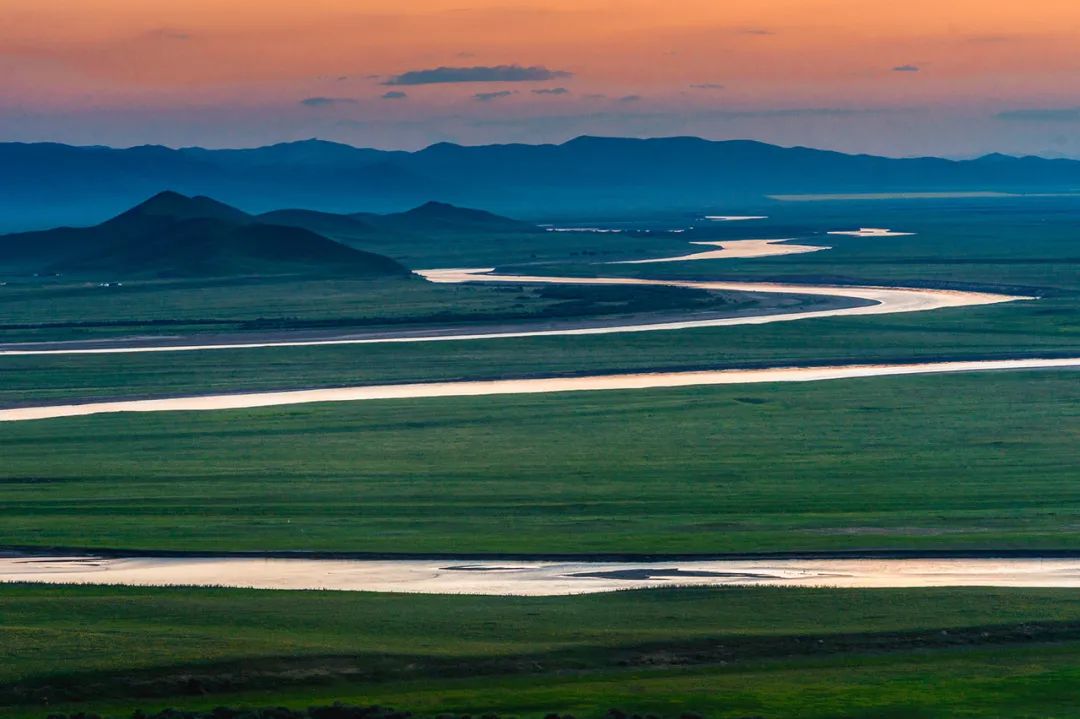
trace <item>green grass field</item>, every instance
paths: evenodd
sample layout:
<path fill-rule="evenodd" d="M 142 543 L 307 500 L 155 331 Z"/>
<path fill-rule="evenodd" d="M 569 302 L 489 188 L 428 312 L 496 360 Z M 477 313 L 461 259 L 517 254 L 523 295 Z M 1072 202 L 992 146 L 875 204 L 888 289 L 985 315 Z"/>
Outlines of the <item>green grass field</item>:
<path fill-rule="evenodd" d="M 441 553 L 647 553 L 861 549 L 1080 549 L 1080 499 L 1076 448 L 1080 442 L 1080 376 L 1072 370 L 902 377 L 793 384 L 307 405 L 228 412 L 98 416 L 0 425 L 0 544 L 179 550 L 324 550 Z M 0 717 L 43 719 L 50 712 L 88 709 L 126 719 L 136 707 L 355 703 L 392 705 L 425 716 L 496 713 L 532 719 L 554 712 L 599 719 L 609 708 L 674 717 L 687 710 L 715 719 L 1026 718 L 1073 717 L 1080 683 L 1080 593 L 1072 590 L 878 590 L 678 589 L 557 598 L 517 598 L 191 589 L 0 585 Z M 911 284 L 1032 292 L 1043 300 L 990 307 L 691 331 L 487 341 L 100 356 L 0 357 L 0 404 L 202 392 L 657 369 L 1076 354 L 1080 351 L 1080 259 L 1073 200 L 777 203 L 764 223 L 719 223 L 685 236 L 555 235 L 451 247 L 417 247 L 410 266 L 508 264 L 526 272 Z M 0 287 L 0 323 L 226 318 L 240 324 L 264 317 L 385 322 L 540 313 L 560 300 L 517 288 L 413 286 L 403 295 L 394 284 L 274 280 L 236 285 L 171 283 L 130 287 L 138 301 L 88 288 Z M 796 236 L 836 248 L 828 252 L 755 260 L 598 267 L 594 261 L 693 252 L 688 239 L 746 239 Z M 6 341 L 129 333 L 131 328 L 4 330 Z M 876 240 L 825 237 L 825 230 L 881 225 L 920 233 L 914 237 Z"/>
<path fill-rule="evenodd" d="M 742 293 L 714 293 L 681 288 L 655 287 L 564 288 L 561 294 L 552 288 L 533 286 L 452 285 L 431 283 L 419 278 L 384 280 L 329 278 L 274 277 L 131 282 L 106 288 L 90 283 L 22 282 L 0 286 L 0 343 L 92 339 L 104 337 L 217 333 L 241 333 L 256 330 L 353 329 L 588 317 L 616 314 L 768 307 L 783 298 Z"/>
<path fill-rule="evenodd" d="M 1080 386 L 1076 372 L 1067 370 L 925 376 L 683 389 L 317 404 L 235 411 L 109 415 L 6 424 L 0 434 L 0 544 L 195 549 L 319 549 L 404 552 L 704 552 L 892 547 L 1079 547 L 1080 497 L 1074 453 L 1080 436 Z"/>
<path fill-rule="evenodd" d="M 1074 356 L 1080 352 L 1080 312 L 1062 299 L 878 317 L 813 319 L 787 323 L 663 332 L 397 344 L 221 350 L 181 353 L 0 357 L 0 403 L 48 403 L 104 397 L 113 398 L 432 381 L 653 370 L 685 370 L 761 366 L 1036 356 Z"/>
<path fill-rule="evenodd" d="M 845 202 L 785 210 L 767 223 L 717 223 L 701 236 L 711 238 L 810 236 L 809 241 L 835 246 L 831 251 L 754 260 L 718 260 L 649 265 L 597 265 L 584 262 L 517 267 L 531 273 L 624 274 L 663 277 L 830 281 L 974 287 L 1041 295 L 1040 301 L 877 317 L 841 318 L 687 331 L 594 336 L 509 339 L 480 342 L 266 349 L 183 354 L 0 358 L 0 403 L 288 388 L 586 372 L 616 372 L 656 368 L 687 369 L 815 362 L 901 361 L 911 359 L 1074 355 L 1080 351 L 1080 258 L 1070 206 L 1002 202 L 971 206 L 965 203 L 852 206 Z M 444 297 L 465 316 L 493 310 L 541 311 L 551 300 L 520 300 L 517 288 L 427 288 L 392 313 L 428 315 Z M 300 289 L 279 313 L 304 317 L 378 314 L 398 305 L 392 293 L 380 293 L 348 309 L 357 288 L 311 287 Z M 201 299 L 173 297 L 172 303 L 201 303 L 198 315 L 207 313 L 207 302 L 233 306 L 238 317 L 260 317 L 258 307 L 275 304 L 273 287 L 251 293 L 217 290 Z M 915 237 L 861 239 L 819 235 L 827 229 L 876 224 L 919 232 Z M 702 249 L 680 239 L 657 240 L 653 235 L 649 251 L 659 256 Z M 624 235 L 594 235 L 589 241 L 624 249 Z M 36 306 L 41 318 L 53 311 L 47 302 Z M 78 303 L 72 300 L 65 311 L 78 317 Z M 473 258 L 491 260 L 488 247 Z"/>
<path fill-rule="evenodd" d="M 554 598 L 467 597 L 349 593 L 8 585 L 0 588 L 0 708 L 6 718 L 38 718 L 69 705 L 127 717 L 135 707 L 307 704 L 338 700 L 386 704 L 428 715 L 498 713 L 530 717 L 557 711 L 597 717 L 612 707 L 671 716 L 689 710 L 713 717 L 1064 717 L 1080 673 L 1080 601 L 1075 592 L 1051 590 L 812 590 L 734 589 L 655 590 Z"/>

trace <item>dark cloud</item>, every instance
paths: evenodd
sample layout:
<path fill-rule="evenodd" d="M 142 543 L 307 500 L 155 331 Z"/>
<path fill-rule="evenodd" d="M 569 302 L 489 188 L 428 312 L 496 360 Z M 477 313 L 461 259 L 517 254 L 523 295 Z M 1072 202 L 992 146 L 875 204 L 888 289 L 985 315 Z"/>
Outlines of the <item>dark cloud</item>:
<path fill-rule="evenodd" d="M 515 94 L 515 91 L 504 90 L 502 91 L 498 91 L 477 93 L 473 95 L 473 100 L 484 102 L 489 102 Z"/>
<path fill-rule="evenodd" d="M 318 108 L 329 107 L 341 104 L 355 104 L 357 100 L 350 98 L 326 97 L 311 97 L 301 100 L 299 104 L 311 108 Z"/>
<path fill-rule="evenodd" d="M 396 100 L 405 99 L 408 97 L 407 93 L 400 91 L 388 91 L 381 96 L 381 99 L 388 100 Z"/>
<path fill-rule="evenodd" d="M 592 93 L 584 95 L 584 99 L 591 100 L 602 100 L 607 99 L 607 95 L 600 93 Z"/>
<path fill-rule="evenodd" d="M 914 73 L 920 71 L 920 67 L 910 64 L 904 64 L 892 68 L 892 71 L 897 72 Z"/>
<path fill-rule="evenodd" d="M 688 86 L 693 89 L 704 90 L 721 90 L 726 88 L 723 84 L 715 83 L 695 83 Z"/>
<path fill-rule="evenodd" d="M 995 115 L 996 119 L 1008 121 L 1049 122 L 1080 122 L 1080 106 L 1071 108 L 1038 108 L 1007 111 L 1001 112 Z"/>
<path fill-rule="evenodd" d="M 643 98 L 639 95 L 627 95 L 619 98 L 618 102 L 627 103 L 632 103 L 640 101 Z"/>
<path fill-rule="evenodd" d="M 557 87 L 553 88 L 547 88 L 535 89 L 531 91 L 533 94 L 542 95 L 564 95 L 570 92 L 567 88 L 561 87 Z"/>
<path fill-rule="evenodd" d="M 572 77 L 571 72 L 552 70 L 541 66 L 499 65 L 501 66 L 445 67 L 409 71 L 393 77 L 382 84 L 389 85 L 411 85 L 482 82 L 535 82 Z"/>

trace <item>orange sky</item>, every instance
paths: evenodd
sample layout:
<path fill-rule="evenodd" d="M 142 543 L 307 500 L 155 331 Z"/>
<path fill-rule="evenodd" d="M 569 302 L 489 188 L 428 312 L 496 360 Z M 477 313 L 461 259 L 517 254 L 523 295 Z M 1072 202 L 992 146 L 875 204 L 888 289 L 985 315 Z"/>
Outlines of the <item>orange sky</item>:
<path fill-rule="evenodd" d="M 258 0 L 0 0 L 0 139 L 64 139 L 130 144 L 136 142 L 244 144 L 318 135 L 364 144 L 415 146 L 432 141 L 561 140 L 576 133 L 737 135 L 875 151 L 963 153 L 994 149 L 1080 154 L 1080 122 L 1066 112 L 1080 106 L 1080 8 L 1078 0 L 708 0 Z M 408 97 L 382 100 L 386 80 L 403 72 L 435 68 L 502 65 L 540 66 L 573 75 L 546 82 L 451 83 L 394 88 Z M 997 116 L 1018 110 L 1056 111 L 1042 114 Z M 536 94 L 533 89 L 564 87 L 562 94 Z M 806 140 L 797 137 L 801 118 Z"/>

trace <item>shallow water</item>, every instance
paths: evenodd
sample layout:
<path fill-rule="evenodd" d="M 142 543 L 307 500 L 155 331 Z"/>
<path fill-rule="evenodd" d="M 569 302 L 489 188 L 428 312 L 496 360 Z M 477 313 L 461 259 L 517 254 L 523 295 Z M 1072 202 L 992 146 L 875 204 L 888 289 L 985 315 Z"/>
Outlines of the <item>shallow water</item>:
<path fill-rule="evenodd" d="M 106 558 L 85 556 L 77 557 L 0 557 L 0 580 L 58 584 L 173 585 L 298 590 L 320 589 L 353 591 L 540 596 L 606 592 L 624 589 L 675 586 L 717 586 L 721 585 L 860 588 L 968 586 L 1080 588 L 1080 559 L 791 559 L 647 562 L 513 562 L 509 561 L 457 562 L 450 560 L 331 560 L 232 558 Z"/>
<path fill-rule="evenodd" d="M 696 241 L 689 244 L 718 247 L 720 249 L 662 258 L 616 261 L 607 264 L 643 264 L 706 260 L 713 259 L 740 259 L 799 254 L 827 250 L 832 248 L 825 246 L 786 244 L 788 239 L 756 240 L 712 241 Z"/>

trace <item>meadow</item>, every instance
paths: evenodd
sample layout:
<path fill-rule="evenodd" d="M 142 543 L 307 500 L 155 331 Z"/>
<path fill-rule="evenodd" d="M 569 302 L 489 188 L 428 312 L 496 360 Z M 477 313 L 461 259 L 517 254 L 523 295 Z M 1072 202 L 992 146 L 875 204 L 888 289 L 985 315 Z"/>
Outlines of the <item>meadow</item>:
<path fill-rule="evenodd" d="M 1080 602 L 1072 591 L 984 589 L 869 590 L 679 589 L 549 598 L 464 597 L 351 593 L 8 585 L 0 588 L 0 710 L 11 719 L 39 719 L 47 712 L 89 709 L 125 719 L 137 708 L 155 710 L 168 706 L 209 709 L 221 705 L 302 707 L 339 700 L 408 709 L 422 716 L 498 714 L 537 718 L 553 711 L 598 718 L 610 709 L 670 716 L 689 711 L 712 717 L 1038 717 L 1067 715 L 1080 671 Z"/>
<path fill-rule="evenodd" d="M 5 424 L 0 439 L 0 544 L 220 550 L 288 549 L 396 552 L 647 553 L 883 548 L 1079 548 L 1080 488 L 1076 485 L 1075 448 L 1080 435 L 1080 385 L 1073 371 L 1029 371 L 863 379 L 812 383 L 317 404 L 233 411 L 103 415 Z"/>
<path fill-rule="evenodd" d="M 199 551 L 293 550 L 441 554 L 679 554 L 819 550 L 1080 550 L 1076 447 L 1080 439 L 1080 385 L 1073 371 L 1026 371 L 659 390 L 322 404 L 204 413 L 120 414 L 0 425 L 0 546 Z M 118 718 L 167 706 L 381 704 L 428 715 L 601 716 L 610 708 L 668 716 L 836 719 L 1070 716 L 1080 675 L 1080 598 L 1072 590 L 974 589 L 866 590 L 670 589 L 569 597 L 529 598 L 201 589 L 4 585 L 0 587 L 0 715 L 19 719 L 87 709 Z M 558 233 L 473 245 L 414 247 L 410 266 L 495 266 L 534 273 L 927 285 L 1036 294 L 1040 300 L 922 313 L 669 332 L 457 342 L 95 356 L 0 357 L 0 404 L 392 382 L 796 364 L 1075 355 L 1080 351 L 1080 255 L 1074 248 L 1075 199 L 775 204 L 762 224 L 717 223 L 680 235 L 634 233 L 569 237 Z M 563 297 L 528 287 L 441 287 L 416 283 L 276 279 L 224 284 L 215 281 L 152 283 L 123 287 L 0 286 L 0 323 L 54 325 L 3 329 L 1 341 L 216 329 L 239 331 L 272 323 L 288 328 L 549 318 L 568 302 L 579 315 L 698 310 L 705 303 L 748 301 L 696 294 Z M 693 251 L 687 241 L 796 236 L 834 250 L 756 260 L 598 266 L 594 262 Z M 866 225 L 918 232 L 912 237 L 855 240 L 823 233 Z"/>
<path fill-rule="evenodd" d="M 270 349 L 171 354 L 0 358 L 0 403 L 232 391 L 660 369 L 677 370 L 769 365 L 1072 355 L 1080 350 L 1080 256 L 1075 249 L 1072 199 L 1052 200 L 880 203 L 798 203 L 769 210 L 778 216 L 762 223 L 715 223 L 691 234 L 642 237 L 594 234 L 585 240 L 611 252 L 635 252 L 637 256 L 665 256 L 699 249 L 686 241 L 755 237 L 793 237 L 834 247 L 830 251 L 750 260 L 725 260 L 637 265 L 597 265 L 567 256 L 546 265 L 513 265 L 514 252 L 509 252 L 509 269 L 542 274 L 594 274 L 705 279 L 741 279 L 960 287 L 1038 296 L 1042 299 L 982 307 L 874 317 L 820 319 L 766 325 L 602 336 L 505 339 L 488 341 Z M 176 293 L 173 301 L 198 306 L 188 316 L 206 316 L 215 303 L 241 321 L 271 315 L 257 308 L 279 306 L 273 316 L 323 321 L 361 318 L 357 326 L 377 326 L 380 316 L 395 322 L 513 317 L 541 319 L 564 303 L 535 288 L 454 287 L 422 286 L 411 289 L 398 309 L 393 291 L 382 290 L 365 299 L 363 284 L 297 286 L 294 294 L 287 285 L 218 290 L 206 295 Z M 9 310 L 77 320 L 83 301 L 71 301 L 61 307 L 45 293 L 9 306 Z M 825 230 L 870 224 L 917 232 L 911 237 L 868 239 L 824 235 Z M 117 303 L 97 317 L 170 316 L 154 310 L 153 292 L 132 311 Z M 583 315 L 624 311 L 628 306 L 597 301 L 575 310 Z M 494 264 L 490 245 L 474 248 L 463 264 Z M 701 305 L 689 294 L 681 310 Z M 727 298 L 732 305 L 747 300 L 736 296 Z"/>

